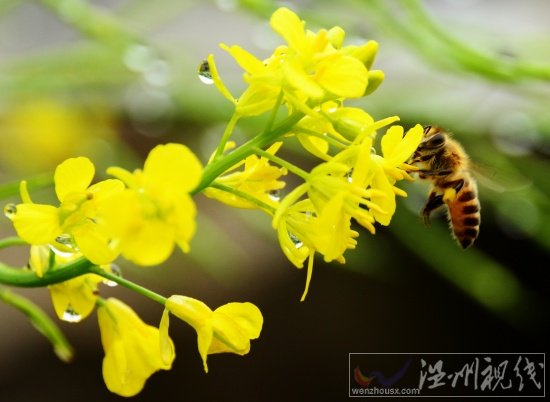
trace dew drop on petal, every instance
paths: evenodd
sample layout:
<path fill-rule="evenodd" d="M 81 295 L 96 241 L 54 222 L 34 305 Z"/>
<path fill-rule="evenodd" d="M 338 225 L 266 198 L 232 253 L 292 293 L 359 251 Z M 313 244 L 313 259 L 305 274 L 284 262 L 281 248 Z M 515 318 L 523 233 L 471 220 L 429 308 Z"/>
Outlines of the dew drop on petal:
<path fill-rule="evenodd" d="M 281 193 L 280 190 L 272 190 L 268 192 L 268 196 L 271 200 L 276 202 L 280 201 L 281 197 Z"/>
<path fill-rule="evenodd" d="M 351 168 L 346 174 L 346 178 L 348 182 L 348 183 L 352 183 L 353 179 L 353 168 Z"/>
<path fill-rule="evenodd" d="M 74 252 L 72 251 L 67 251 L 61 250 L 58 248 L 50 244 L 49 247 L 56 255 L 62 258 L 69 258 L 74 255 Z"/>
<path fill-rule="evenodd" d="M 203 60 L 199 66 L 198 71 L 198 75 L 200 80 L 205 84 L 210 85 L 214 83 L 211 72 L 209 64 L 207 60 Z"/>
<path fill-rule="evenodd" d="M 15 204 L 11 203 L 8 203 L 4 208 L 4 214 L 8 219 L 12 219 L 15 215 L 17 212 L 17 208 Z"/>
<path fill-rule="evenodd" d="M 289 237 L 292 242 L 297 249 L 301 248 L 303 246 L 303 242 L 294 234 L 292 232 L 288 232 Z"/>
<path fill-rule="evenodd" d="M 55 239 L 55 244 L 50 244 L 49 246 L 52 251 L 57 255 L 63 258 L 67 258 L 71 257 L 74 253 L 79 251 L 71 234 L 60 234 Z"/>
<path fill-rule="evenodd" d="M 116 264 L 110 264 L 110 270 L 112 274 L 118 277 L 122 277 L 122 271 L 120 267 Z M 110 287 L 116 287 L 118 284 L 112 280 L 106 279 L 102 282 L 106 285 Z"/>
<path fill-rule="evenodd" d="M 70 304 L 68 306 L 63 315 L 62 318 L 63 321 L 74 323 L 81 321 L 82 317 L 82 316 L 75 311 Z"/>
<path fill-rule="evenodd" d="M 72 236 L 69 234 L 61 234 L 55 238 L 55 241 L 60 244 L 70 247 L 74 246 L 74 244 Z"/>

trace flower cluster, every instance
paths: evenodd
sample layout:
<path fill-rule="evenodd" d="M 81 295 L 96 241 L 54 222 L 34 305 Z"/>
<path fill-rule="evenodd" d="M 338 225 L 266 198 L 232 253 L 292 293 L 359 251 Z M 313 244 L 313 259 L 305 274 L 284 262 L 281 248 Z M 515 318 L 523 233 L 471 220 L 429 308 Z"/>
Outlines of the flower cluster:
<path fill-rule="evenodd" d="M 277 233 L 282 250 L 291 262 L 300 269 L 306 261 L 309 257 L 307 285 L 302 300 L 306 295 L 315 253 L 321 254 L 327 262 L 335 260 L 344 263 L 344 252 L 356 246 L 359 233 L 351 227 L 353 221 L 375 234 L 375 224 L 389 225 L 396 208 L 395 195 L 406 196 L 404 191 L 395 186 L 397 180 L 410 179 L 405 162 L 416 149 L 422 137 L 422 127 L 417 125 L 405 133 L 402 126 L 391 126 L 382 137 L 380 154 L 373 146 L 378 131 L 399 119 L 395 116 L 377 121 L 361 108 L 344 106 L 346 99 L 363 97 L 372 93 L 385 78 L 381 71 L 371 69 L 379 45 L 372 40 L 357 46 L 343 46 L 345 32 L 339 27 L 314 32 L 305 29 L 305 23 L 288 8 L 280 8 L 271 16 L 271 26 L 287 43 L 276 48 L 271 56 L 262 61 L 238 46 L 221 45 L 245 71 L 244 79 L 249 85 L 239 98 L 234 97 L 221 79 L 212 54 L 207 58 L 214 82 L 222 94 L 236 105 L 233 120 L 268 113 L 272 116 L 282 104 L 287 107 L 289 119 L 296 116 L 296 122 L 290 126 L 281 128 L 279 136 L 286 142 L 295 137 L 303 148 L 322 162 L 307 172 L 274 155 L 283 145 L 278 143 L 267 150 L 253 149 L 242 170 L 234 172 L 243 162 L 236 164 L 214 182 L 217 188 L 206 190 L 206 194 L 232 206 L 261 209 L 273 216 L 273 226 Z M 284 183 L 279 178 L 289 172 L 296 174 L 304 181 L 281 199 L 266 200 L 270 190 L 284 188 Z M 264 137 L 268 146 L 270 142 L 270 120 L 266 129 L 258 138 Z M 278 164 L 279 168 L 269 165 L 269 161 Z"/>
<path fill-rule="evenodd" d="M 203 166 L 188 148 L 180 144 L 158 145 L 151 151 L 143 168 L 131 173 L 121 168 L 113 167 L 107 170 L 117 179 L 107 179 L 91 185 L 96 168 L 89 159 L 82 157 L 68 159 L 57 167 L 54 175 L 55 191 L 60 203 L 58 207 L 33 203 L 27 191 L 25 181 L 21 186 L 22 204 L 8 206 L 13 211 L 9 215 L 19 236 L 31 245 L 48 245 L 61 252 L 73 253 L 78 252 L 95 264 L 108 264 L 115 260 L 119 254 L 140 265 L 158 265 L 168 258 L 175 244 L 179 245 L 184 252 L 189 252 L 189 240 L 194 235 L 196 210 L 189 193 L 199 182 Z"/>
<path fill-rule="evenodd" d="M 195 328 L 199 353 L 207 372 L 207 355 L 226 352 L 242 355 L 249 353 L 251 340 L 259 337 L 264 322 L 260 311 L 253 303 L 229 303 L 213 310 L 201 301 L 187 296 L 174 295 L 167 298 L 117 275 L 116 259 L 122 257 L 139 266 L 153 266 L 165 262 L 176 247 L 187 253 L 196 228 L 197 209 L 192 197 L 198 192 L 233 207 L 261 210 L 269 215 L 283 253 L 298 268 L 308 265 L 304 301 L 311 279 L 315 254 L 320 254 L 326 262 L 337 261 L 345 264 L 344 253 L 356 247 L 362 227 L 374 235 L 377 224 L 388 226 L 396 210 L 396 196 L 407 196 L 396 184 L 409 178 L 407 161 L 422 139 L 423 129 L 417 125 L 406 131 L 400 125 L 389 126 L 399 119 L 395 116 L 377 120 L 361 108 L 347 106 L 346 101 L 370 95 L 385 78 L 381 71 L 372 69 L 378 46 L 375 42 L 344 46 L 345 31 L 339 27 L 314 32 L 305 29 L 305 24 L 291 9 L 279 8 L 271 17 L 271 27 L 285 41 L 267 59 L 261 60 L 238 46 L 221 45 L 245 71 L 244 78 L 248 86 L 238 98 L 234 97 L 221 78 L 212 55 L 201 66 L 201 73 L 210 75 L 218 90 L 234 104 L 234 113 L 208 163 L 204 166 L 188 147 L 173 143 L 158 146 L 151 150 L 142 168 L 131 171 L 118 167 L 107 168 L 108 178 L 94 183 L 95 165 L 86 157 L 70 158 L 58 165 L 53 176 L 57 205 L 36 203 L 31 198 L 25 180 L 20 185 L 21 204 L 8 204 L 5 209 L 20 239 L 31 245 L 29 265 L 31 276 L 0 266 L 0 281 L 20 275 L 9 283 L 48 286 L 56 313 L 61 320 L 77 322 L 90 315 L 96 306 L 104 351 L 103 376 L 109 390 L 123 396 L 131 396 L 140 392 L 149 376 L 157 371 L 170 369 L 175 356 L 175 346 L 168 333 L 170 314 Z M 158 327 L 145 324 L 132 309 L 120 300 L 99 298 L 98 288 L 101 283 L 122 285 L 163 305 L 164 311 Z M 265 127 L 246 143 L 238 145 L 230 138 L 241 119 L 253 116 L 260 120 L 264 114 Z M 285 158 L 285 150 L 298 143 L 316 163 L 308 171 Z M 290 186 L 285 180 L 290 173 L 301 181 Z"/>

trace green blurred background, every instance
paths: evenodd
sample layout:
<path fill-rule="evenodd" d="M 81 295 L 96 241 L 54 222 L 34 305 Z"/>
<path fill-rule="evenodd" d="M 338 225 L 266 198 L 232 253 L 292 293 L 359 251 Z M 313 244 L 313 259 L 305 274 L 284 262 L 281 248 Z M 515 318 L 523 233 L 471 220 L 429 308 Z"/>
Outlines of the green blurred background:
<path fill-rule="evenodd" d="M 510 1 L 409 1 L 348 0 L 286 2 L 314 29 L 339 25 L 347 31 L 347 44 L 375 39 L 381 45 L 375 67 L 386 71 L 386 81 L 372 96 L 354 103 L 378 118 L 399 114 L 404 125 L 437 124 L 453 132 L 488 178 L 480 183 L 482 214 L 481 234 L 474 248 L 464 251 L 454 243 L 442 216 L 426 228 L 419 217 L 428 189 L 418 182 L 406 187 L 410 197 L 401 201 L 391 226 L 373 236 L 362 230 L 357 251 L 347 253 L 347 265 L 317 263 L 306 303 L 299 303 L 306 272 L 294 269 L 281 252 L 268 218 L 253 211 L 238 211 L 197 196 L 199 229 L 188 256 L 177 252 L 161 267 L 142 269 L 121 261 L 124 276 L 165 295 L 182 294 L 198 298 L 213 307 L 232 301 L 252 301 L 262 309 L 266 325 L 248 356 L 220 355 L 209 358 L 210 374 L 203 374 L 193 330 L 181 323 L 170 326 L 178 354 L 172 371 L 154 374 L 136 400 L 281 400 L 345 399 L 348 393 L 348 352 L 543 352 L 548 342 L 548 260 L 550 244 L 550 5 L 546 0 Z M 110 0 L 0 0 L 0 182 L 7 183 L 50 171 L 65 158 L 82 154 L 94 158 L 100 177 L 109 165 L 137 168 L 153 145 L 173 141 L 188 144 L 205 162 L 216 143 L 232 110 L 215 88 L 200 83 L 196 68 L 209 53 L 214 53 L 222 76 L 235 94 L 242 88 L 241 71 L 217 43 L 238 44 L 263 58 L 281 41 L 269 30 L 268 17 L 279 4 L 265 0 L 182 1 Z M 16 310 L 0 303 L 0 401 L 111 401 L 122 399 L 108 392 L 101 379 L 102 350 L 95 315 L 78 324 L 59 323 L 76 350 L 76 358 L 69 366 L 57 360 L 47 343 Z M 117 296 L 134 307 L 146 322 L 157 325 L 162 308 L 121 288 L 102 288 L 102 296 Z M 39 303 L 53 316 L 47 289 L 24 289 L 19 292 Z M 24 266 L 27 252 L 24 247 L 0 252 L 3 262 Z M 256 129 L 254 121 L 246 123 L 237 134 L 243 141 Z M 0 225 L 0 236 L 14 235 L 7 218 Z M 46 201 L 52 197 L 52 190 L 32 192 L 35 199 Z"/>

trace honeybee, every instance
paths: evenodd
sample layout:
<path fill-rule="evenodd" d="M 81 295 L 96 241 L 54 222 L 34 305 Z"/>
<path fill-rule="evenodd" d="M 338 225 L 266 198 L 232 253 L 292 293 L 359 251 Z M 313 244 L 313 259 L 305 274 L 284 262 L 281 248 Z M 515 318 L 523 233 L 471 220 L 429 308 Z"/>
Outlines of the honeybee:
<path fill-rule="evenodd" d="M 417 172 L 420 179 L 431 180 L 432 187 L 427 201 L 422 211 L 425 224 L 429 223 L 431 213 L 446 204 L 449 221 L 452 232 L 461 247 L 466 248 L 472 245 L 478 236 L 480 224 L 480 203 L 478 197 L 477 184 L 470 172 L 470 159 L 460 144 L 439 127 L 431 126 L 424 126 L 424 137 L 408 163 L 418 168 Z"/>

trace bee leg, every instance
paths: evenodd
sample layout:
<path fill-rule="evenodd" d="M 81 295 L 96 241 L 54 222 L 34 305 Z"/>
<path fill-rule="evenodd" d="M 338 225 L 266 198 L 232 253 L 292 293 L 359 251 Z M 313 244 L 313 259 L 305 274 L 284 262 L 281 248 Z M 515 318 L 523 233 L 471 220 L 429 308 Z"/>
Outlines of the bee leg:
<path fill-rule="evenodd" d="M 444 190 L 443 199 L 444 203 L 449 203 L 453 201 L 458 193 L 462 188 L 464 185 L 464 180 L 462 179 L 458 179 L 460 180 L 457 180 L 446 183 L 446 187 L 449 187 Z"/>
<path fill-rule="evenodd" d="M 429 196 L 428 200 L 422 212 L 423 218 L 426 225 L 430 225 L 430 218 L 431 212 L 444 205 L 443 196 L 444 195 L 438 194 L 434 191 L 432 191 Z"/>
<path fill-rule="evenodd" d="M 453 169 L 444 169 L 428 170 L 424 170 L 422 169 L 417 171 L 421 179 L 425 179 L 429 177 L 444 177 L 449 175 L 453 173 Z"/>

